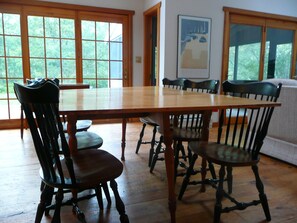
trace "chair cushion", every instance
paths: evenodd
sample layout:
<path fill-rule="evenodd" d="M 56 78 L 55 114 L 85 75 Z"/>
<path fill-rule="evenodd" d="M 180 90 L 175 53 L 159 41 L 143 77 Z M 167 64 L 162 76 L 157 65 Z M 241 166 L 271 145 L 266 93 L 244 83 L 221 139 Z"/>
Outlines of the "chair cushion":
<path fill-rule="evenodd" d="M 259 157 L 257 160 L 253 159 L 251 154 L 246 151 L 245 150 L 226 145 L 218 144 L 214 142 L 210 142 L 200 141 L 198 142 L 190 142 L 189 144 L 189 148 L 195 153 L 199 156 L 206 158 L 207 160 L 217 164 L 223 165 L 234 166 L 249 166 L 255 164 L 259 161 Z"/>

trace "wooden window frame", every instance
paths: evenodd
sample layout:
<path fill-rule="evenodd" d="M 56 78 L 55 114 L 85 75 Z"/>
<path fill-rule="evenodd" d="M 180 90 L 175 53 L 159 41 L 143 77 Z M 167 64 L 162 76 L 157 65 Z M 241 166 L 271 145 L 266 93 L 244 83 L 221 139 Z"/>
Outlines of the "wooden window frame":
<path fill-rule="evenodd" d="M 22 53 L 23 63 L 23 82 L 30 78 L 29 48 L 28 37 L 28 31 L 27 16 L 30 15 L 44 16 L 64 18 L 71 18 L 75 20 L 76 62 L 76 82 L 81 84 L 83 80 L 82 75 L 82 60 L 81 56 L 82 50 L 81 44 L 80 17 L 81 14 L 88 14 L 92 19 L 92 16 L 106 19 L 108 17 L 116 19 L 110 19 L 110 21 L 118 21 L 119 19 L 124 22 L 123 29 L 123 61 L 125 61 L 123 67 L 123 86 L 132 86 L 133 80 L 133 68 L 132 66 L 133 62 L 132 55 L 133 49 L 132 45 L 133 41 L 132 37 L 133 19 L 135 12 L 131 10 L 113 9 L 109 8 L 95 7 L 71 4 L 47 2 L 43 1 L 25 0 L 0 0 L 0 13 L 11 13 L 20 14 L 21 18 Z M 0 129 L 11 128 L 19 128 L 19 119 L 8 119 L 6 120 L 1 120 Z"/>
<path fill-rule="evenodd" d="M 264 59 L 266 34 L 266 28 L 267 26 L 275 28 L 284 28 L 294 30 L 294 36 L 292 54 L 292 63 L 290 77 L 294 78 L 296 70 L 296 65 L 297 43 L 297 18 L 293 17 L 258 12 L 233 8 L 227 7 L 223 7 L 224 15 L 225 13 L 224 26 L 223 44 L 222 61 L 222 68 L 221 79 L 222 81 L 227 80 L 228 76 L 229 51 L 230 39 L 230 24 L 234 23 L 246 25 L 257 25 L 262 27 L 262 37 L 261 48 L 260 61 L 259 79 L 262 80 L 263 78 L 264 62 L 263 64 Z"/>

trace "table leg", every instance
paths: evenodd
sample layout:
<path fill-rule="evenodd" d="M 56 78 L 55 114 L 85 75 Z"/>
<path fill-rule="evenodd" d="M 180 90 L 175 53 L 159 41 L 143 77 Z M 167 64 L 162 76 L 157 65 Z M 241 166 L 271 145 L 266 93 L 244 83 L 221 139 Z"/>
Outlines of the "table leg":
<path fill-rule="evenodd" d="M 203 124 L 202 135 L 201 140 L 204 141 L 208 141 L 209 139 L 209 125 L 212 112 L 210 111 L 205 111 L 203 117 Z M 201 170 L 201 179 L 202 183 L 201 185 L 200 192 L 205 192 L 205 184 L 202 182 L 205 182 L 207 170 L 207 162 L 205 158 L 202 159 Z"/>
<path fill-rule="evenodd" d="M 171 218 L 171 223 L 175 223 L 176 221 L 176 215 L 175 217 L 176 209 L 176 203 L 175 186 L 174 165 L 174 152 L 172 146 L 172 132 L 170 126 L 170 124 L 169 115 L 164 114 L 163 117 L 161 130 L 163 134 L 164 138 L 165 150 L 165 160 L 166 170 L 168 185 L 168 202 Z"/>
<path fill-rule="evenodd" d="M 121 145 L 122 151 L 121 160 L 124 161 L 125 161 L 125 155 L 126 139 L 126 130 L 127 120 L 128 119 L 124 118 L 122 120 L 122 140 Z"/>
<path fill-rule="evenodd" d="M 73 154 L 77 152 L 77 147 L 76 130 L 76 125 L 77 119 L 75 117 L 71 116 L 67 116 L 67 123 L 68 121 L 67 127 L 67 131 L 69 138 L 69 143 L 68 141 L 70 152 Z"/>

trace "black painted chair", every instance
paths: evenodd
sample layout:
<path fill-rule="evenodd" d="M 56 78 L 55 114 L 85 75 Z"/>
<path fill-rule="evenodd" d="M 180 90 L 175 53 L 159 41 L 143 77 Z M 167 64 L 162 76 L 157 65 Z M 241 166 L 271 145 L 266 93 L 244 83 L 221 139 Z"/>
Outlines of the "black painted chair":
<path fill-rule="evenodd" d="M 16 96 L 23 107 L 30 130 L 34 144 L 35 150 L 41 166 L 40 176 L 45 185 L 42 189 L 40 201 L 37 210 L 35 222 L 40 222 L 44 213 L 48 214 L 51 209 L 55 210 L 52 220 L 52 222 L 57 223 L 61 222 L 60 217 L 60 210 L 62 205 L 72 205 L 73 211 L 82 222 L 85 222 L 83 212 L 78 208 L 77 202 L 85 198 L 88 199 L 88 196 L 82 197 L 78 197 L 78 193 L 85 190 L 94 189 L 100 209 L 103 209 L 101 189 L 102 187 L 106 193 L 109 207 L 111 202 L 109 194 L 107 183 L 110 182 L 110 186 L 114 193 L 117 209 L 120 215 L 120 222 L 129 222 L 128 216 L 125 213 L 125 207 L 119 195 L 115 179 L 120 176 L 123 170 L 123 165 L 117 158 L 104 150 L 96 149 L 81 150 L 75 154 L 71 154 L 68 146 L 58 108 L 59 98 L 59 87 L 51 80 L 45 80 L 40 86 L 36 87 L 25 86 L 15 83 L 14 88 Z M 73 196 L 70 201 L 63 202 L 65 190 L 71 191 Z M 58 190 L 55 196 L 56 203 L 51 206 L 52 197 L 56 188 Z"/>
<path fill-rule="evenodd" d="M 76 124 L 76 130 L 77 146 L 79 150 L 88 149 L 96 149 L 101 147 L 103 143 L 103 139 L 97 134 L 93 132 L 89 131 L 86 131 L 91 127 L 92 123 L 92 120 L 78 120 Z M 37 79 L 27 80 L 27 82 L 28 86 L 33 87 L 37 87 L 44 83 L 47 80 L 44 78 L 39 78 Z M 65 88 L 60 83 L 59 79 L 53 77 L 52 81 L 58 86 L 60 90 L 77 89 L 77 86 L 68 84 Z M 67 117 L 63 116 L 62 115 L 62 120 L 63 130 L 65 134 L 67 140 L 68 142 L 69 138 L 67 131 L 67 127 L 68 123 L 67 121 Z M 89 86 L 87 85 L 78 85 L 78 88 L 83 89 L 81 88 L 86 88 Z M 23 131 L 21 127 L 21 132 Z M 23 122 L 23 120 L 20 121 Z"/>
<path fill-rule="evenodd" d="M 148 117 L 141 117 L 140 120 L 143 124 L 139 137 L 137 144 L 135 153 L 138 154 L 140 147 L 143 144 L 150 144 L 151 146 L 149 154 L 149 159 L 148 166 L 152 166 L 151 165 L 155 145 L 159 142 L 154 139 L 156 139 L 157 127 L 160 126 Z M 175 89 L 180 90 L 182 90 L 185 79 L 179 78 L 180 79 L 171 80 L 167 78 L 164 78 L 162 81 L 163 86 L 166 87 Z M 149 141 L 143 141 L 144 132 L 147 125 L 152 126 L 153 128 L 152 139 Z"/>
<path fill-rule="evenodd" d="M 206 176 L 202 176 L 202 183 L 207 183 L 216 189 L 216 202 L 214 210 L 214 222 L 220 222 L 220 214 L 235 210 L 243 210 L 249 206 L 261 204 L 268 222 L 271 218 L 267 198 L 264 191 L 264 187 L 259 175 L 258 168 L 258 163 L 260 159 L 259 153 L 268 130 L 269 124 L 274 108 L 275 107 L 263 107 L 261 108 L 242 108 L 222 109 L 220 112 L 217 141 L 215 142 L 208 142 L 202 141 L 189 143 L 189 148 L 193 154 L 190 165 L 184 178 L 178 199 L 182 199 L 184 193 L 188 185 L 196 184 L 190 180 L 191 173 L 196 160 L 199 156 L 208 161 L 220 166 L 219 175 L 219 179 L 203 179 Z M 222 86 L 223 90 L 226 95 L 270 101 L 277 101 L 281 88 L 281 83 L 277 86 L 267 82 L 259 82 L 238 84 L 225 81 Z M 231 196 L 232 191 L 233 179 L 232 170 L 239 167 L 251 167 L 255 176 L 256 182 L 255 186 L 258 190 L 259 195 L 259 199 L 248 202 L 240 202 Z M 235 206 L 227 206 L 223 208 L 222 203 L 223 197 L 229 199 Z M 228 192 L 225 192 L 223 185 L 225 180 L 227 180 L 228 188 Z M 225 179 L 226 170 L 227 174 Z"/>
<path fill-rule="evenodd" d="M 187 164 L 184 162 L 191 158 L 191 153 L 186 154 L 183 144 L 184 142 L 199 141 L 201 136 L 203 113 L 198 112 L 191 114 L 184 114 L 174 118 L 178 120 L 174 123 L 178 123 L 172 126 L 173 133 L 175 165 L 175 176 L 183 176 L 185 172 L 177 173 L 178 166 L 180 166 L 187 170 Z M 219 84 L 219 80 L 208 80 L 196 82 L 189 80 L 185 80 L 184 83 L 183 90 L 188 91 L 203 93 L 215 94 L 218 92 Z M 161 136 L 159 143 L 157 146 L 152 159 L 152 163 L 150 167 L 150 172 L 152 173 L 154 169 L 155 165 L 158 160 L 164 160 L 163 155 L 161 158 L 160 156 L 164 151 L 162 144 L 163 142 L 163 137 Z M 213 169 L 211 169 L 213 176 L 215 174 Z"/>

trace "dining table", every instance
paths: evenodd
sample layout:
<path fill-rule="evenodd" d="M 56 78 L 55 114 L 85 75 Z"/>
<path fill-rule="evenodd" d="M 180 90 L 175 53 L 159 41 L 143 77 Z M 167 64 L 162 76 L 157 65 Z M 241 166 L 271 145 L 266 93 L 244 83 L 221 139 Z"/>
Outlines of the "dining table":
<path fill-rule="evenodd" d="M 170 126 L 170 116 L 188 113 L 191 114 L 199 111 L 204 113 L 203 118 L 202 140 L 208 140 L 209 136 L 209 123 L 213 110 L 224 108 L 254 107 L 253 108 L 261 107 L 280 106 L 280 103 L 235 97 L 217 94 L 209 94 L 178 90 L 156 86 L 135 86 L 137 87 L 105 88 L 75 89 L 60 92 L 59 112 L 63 115 L 67 115 L 69 140 L 69 146 L 71 153 L 77 153 L 77 142 L 75 137 L 77 120 L 86 119 L 123 119 L 126 126 L 126 119 L 138 117 L 148 116 L 159 124 L 161 134 L 163 135 L 165 147 L 165 160 L 168 191 L 168 202 L 171 222 L 176 223 L 176 202 L 174 172 L 174 154 L 172 146 L 172 132 Z"/>

